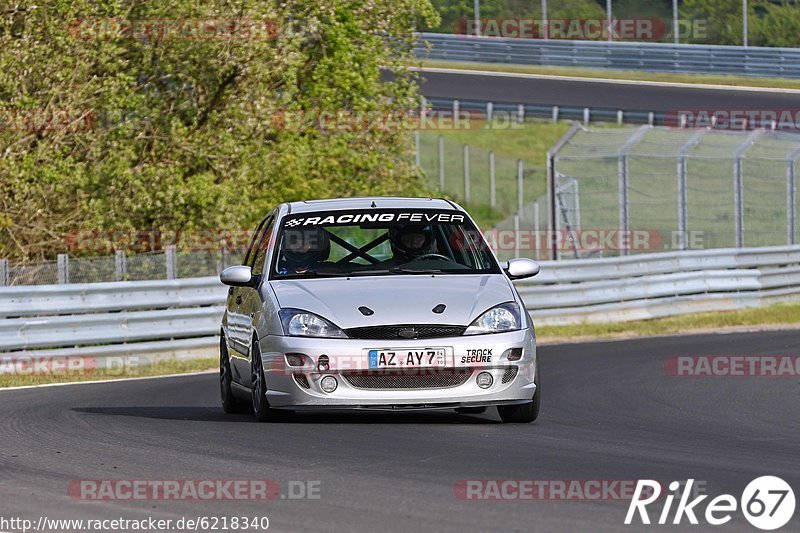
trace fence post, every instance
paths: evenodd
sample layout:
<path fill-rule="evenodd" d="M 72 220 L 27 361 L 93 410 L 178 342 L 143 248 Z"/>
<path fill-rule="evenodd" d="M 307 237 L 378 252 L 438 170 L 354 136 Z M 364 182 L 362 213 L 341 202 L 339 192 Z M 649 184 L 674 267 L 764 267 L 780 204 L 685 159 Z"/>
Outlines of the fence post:
<path fill-rule="evenodd" d="M 755 130 L 734 150 L 734 190 L 736 247 L 739 248 L 744 247 L 744 208 L 742 158 L 745 152 L 756 140 L 763 130 Z"/>
<path fill-rule="evenodd" d="M 164 248 L 166 268 L 166 275 L 167 279 L 177 279 L 177 270 L 176 253 L 176 249 L 175 245 L 169 245 Z"/>
<path fill-rule="evenodd" d="M 630 245 L 629 218 L 628 177 L 628 153 L 652 127 L 646 125 L 640 127 L 628 138 L 620 149 L 618 157 L 618 188 L 619 220 L 620 240 L 626 244 L 620 246 L 620 255 L 627 255 L 628 251 L 626 245 Z"/>
<path fill-rule="evenodd" d="M 414 134 L 415 156 L 415 166 L 419 168 L 421 166 L 420 145 L 420 131 L 414 131 L 413 136 Z"/>
<path fill-rule="evenodd" d="M 524 214 L 523 184 L 524 171 L 523 166 L 523 162 L 520 158 L 517 162 L 517 172 L 518 206 L 518 212 L 519 216 L 523 216 Z"/>
<path fill-rule="evenodd" d="M 465 144 L 463 146 L 463 159 L 464 175 L 465 197 L 465 202 L 468 206 L 470 203 L 470 180 L 469 157 L 469 146 Z"/>
<path fill-rule="evenodd" d="M 440 193 L 444 193 L 445 187 L 445 181 L 444 158 L 444 139 L 442 135 L 438 135 L 438 152 L 439 174 L 439 185 Z"/>
<path fill-rule="evenodd" d="M 697 145 L 708 130 L 700 130 L 681 146 L 679 153 L 677 167 L 677 177 L 678 181 L 677 185 L 678 227 L 678 246 L 679 250 L 686 250 L 688 245 L 687 241 L 688 221 L 688 203 L 687 180 L 687 157 L 688 153 L 693 147 Z"/>
<path fill-rule="evenodd" d="M 792 245 L 796 244 L 795 234 L 796 232 L 796 219 L 797 215 L 796 210 L 796 177 L 795 166 L 797 157 L 800 156 L 800 149 L 797 149 L 791 153 L 787 162 L 787 244 Z"/>
<path fill-rule="evenodd" d="M 117 281 L 121 281 L 125 279 L 128 273 L 126 252 L 123 250 L 116 250 L 115 253 L 115 273 Z"/>
<path fill-rule="evenodd" d="M 539 217 L 539 202 L 540 201 L 536 200 L 533 205 L 533 221 L 534 237 L 536 245 L 535 250 L 535 259 L 539 259 L 540 246 L 539 245 L 540 242 L 539 237 L 540 230 Z"/>
<path fill-rule="evenodd" d="M 496 206 L 496 193 L 495 170 L 495 155 L 493 151 L 489 151 L 489 167 L 490 189 L 490 206 L 494 209 Z"/>
<path fill-rule="evenodd" d="M 7 259 L 0 259 L 0 286 L 10 286 L 10 272 L 9 263 Z"/>
<path fill-rule="evenodd" d="M 548 250 L 548 255 L 551 260 L 558 260 L 558 243 L 554 236 L 558 229 L 558 223 L 556 199 L 556 177 L 557 173 L 556 164 L 559 151 L 564 147 L 582 127 L 575 121 L 568 131 L 547 153 L 547 166 L 546 170 L 547 190 L 547 230 L 545 243 Z"/>
<path fill-rule="evenodd" d="M 513 216 L 514 238 L 515 236 L 514 245 L 514 257 L 519 259 L 520 255 L 520 217 L 519 213 L 515 213 Z"/>
<path fill-rule="evenodd" d="M 67 254 L 58 254 L 57 259 L 57 268 L 58 284 L 69 284 L 69 259 Z"/>

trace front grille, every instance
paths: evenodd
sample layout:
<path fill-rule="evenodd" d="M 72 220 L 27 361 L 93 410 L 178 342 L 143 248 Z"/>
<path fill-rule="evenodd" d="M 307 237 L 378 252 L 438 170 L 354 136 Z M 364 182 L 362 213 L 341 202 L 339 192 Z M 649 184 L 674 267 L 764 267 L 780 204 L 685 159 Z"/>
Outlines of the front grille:
<path fill-rule="evenodd" d="M 379 371 L 348 372 L 340 374 L 353 388 L 365 389 L 431 389 L 456 387 L 465 383 L 471 376 L 472 370 L 468 368 L 460 369 L 420 369 L 413 371 L 395 372 Z"/>
<path fill-rule="evenodd" d="M 518 366 L 509 366 L 505 371 L 500 381 L 504 384 L 508 383 L 514 380 L 517 375 L 518 371 Z"/>
<path fill-rule="evenodd" d="M 384 325 L 382 326 L 370 326 L 346 329 L 345 332 L 350 338 L 368 340 L 399 340 L 424 339 L 450 337 L 461 336 L 467 328 L 465 326 L 449 325 Z"/>
<path fill-rule="evenodd" d="M 304 388 L 305 389 L 310 389 L 310 385 L 309 383 L 306 375 L 299 373 L 294 373 L 293 375 L 294 379 L 300 387 Z"/>

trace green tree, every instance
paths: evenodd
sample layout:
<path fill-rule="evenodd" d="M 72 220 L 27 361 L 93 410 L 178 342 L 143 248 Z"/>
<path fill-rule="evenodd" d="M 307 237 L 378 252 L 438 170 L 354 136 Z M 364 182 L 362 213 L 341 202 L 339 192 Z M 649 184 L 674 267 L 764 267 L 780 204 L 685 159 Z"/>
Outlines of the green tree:
<path fill-rule="evenodd" d="M 0 5 L 0 257 L 43 257 L 64 249 L 64 234 L 97 228 L 188 230 L 249 227 L 275 202 L 312 197 L 419 192 L 418 176 L 410 158 L 410 132 L 376 127 L 331 131 L 308 125 L 287 129 L 280 119 L 287 111 L 307 114 L 329 109 L 384 114 L 415 107 L 418 101 L 415 75 L 408 70 L 413 30 L 439 23 L 429 0 L 299 0 L 279 2 L 256 0 L 150 2 L 103 0 L 52 0 Z M 168 35 L 144 31 L 142 21 L 162 29 L 174 23 L 181 28 Z M 217 21 L 219 30 L 210 38 L 195 21 Z M 109 19 L 139 22 L 123 31 Z M 391 81 L 381 81 L 382 68 L 395 72 Z"/>

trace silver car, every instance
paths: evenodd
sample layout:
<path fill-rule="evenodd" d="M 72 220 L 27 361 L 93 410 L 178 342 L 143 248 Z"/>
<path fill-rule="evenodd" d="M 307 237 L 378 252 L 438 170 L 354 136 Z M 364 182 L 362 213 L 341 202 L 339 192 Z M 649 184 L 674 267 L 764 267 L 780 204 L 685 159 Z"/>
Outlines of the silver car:
<path fill-rule="evenodd" d="M 454 409 L 459 412 L 479 413 L 494 405 L 505 422 L 531 422 L 539 416 L 540 392 L 534 326 L 511 280 L 534 276 L 540 267 L 531 259 L 514 259 L 500 265 L 469 215 L 458 204 L 441 199 L 375 197 L 294 202 L 278 206 L 263 219 L 254 232 L 243 266 L 230 267 L 221 274 L 221 281 L 230 287 L 221 329 L 220 376 L 222 402 L 225 412 L 254 412 L 259 421 L 274 420 L 303 409 Z"/>

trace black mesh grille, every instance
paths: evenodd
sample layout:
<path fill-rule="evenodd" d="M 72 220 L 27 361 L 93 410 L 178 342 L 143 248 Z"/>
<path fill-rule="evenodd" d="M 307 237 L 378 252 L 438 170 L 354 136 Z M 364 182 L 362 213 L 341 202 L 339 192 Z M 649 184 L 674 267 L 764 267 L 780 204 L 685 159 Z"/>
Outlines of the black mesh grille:
<path fill-rule="evenodd" d="M 420 339 L 438 338 L 460 336 L 464 333 L 467 327 L 452 325 L 386 325 L 382 326 L 371 326 L 347 329 L 345 331 L 350 338 L 358 339 L 381 340 L 397 340 Z"/>
<path fill-rule="evenodd" d="M 500 381 L 504 384 L 508 383 L 514 380 L 517 375 L 518 371 L 518 366 L 509 366 L 505 371 Z"/>
<path fill-rule="evenodd" d="M 465 383 L 471 376 L 472 370 L 468 368 L 462 369 L 421 369 L 410 372 L 392 372 L 380 371 L 349 372 L 340 374 L 352 387 L 363 389 L 424 389 L 457 387 Z"/>
<path fill-rule="evenodd" d="M 294 373 L 293 376 L 295 380 L 299 386 L 305 389 L 309 389 L 310 385 L 306 376 L 306 375 L 298 373 Z"/>

